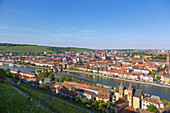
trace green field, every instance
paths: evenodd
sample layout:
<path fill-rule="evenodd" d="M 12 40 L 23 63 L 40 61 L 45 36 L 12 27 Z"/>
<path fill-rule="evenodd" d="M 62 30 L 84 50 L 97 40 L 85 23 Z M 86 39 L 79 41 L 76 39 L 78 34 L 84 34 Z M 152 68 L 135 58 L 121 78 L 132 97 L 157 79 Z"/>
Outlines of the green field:
<path fill-rule="evenodd" d="M 10 44 L 6 44 L 6 45 L 2 43 L 0 43 L 0 52 L 22 52 L 20 53 L 25 52 L 38 53 L 42 53 L 46 51 L 46 52 L 51 53 L 61 52 L 66 51 L 73 51 L 71 50 L 76 51 L 90 51 L 90 49 L 81 48 L 65 47 L 52 47 L 44 46 L 28 45 L 20 45 Z"/>

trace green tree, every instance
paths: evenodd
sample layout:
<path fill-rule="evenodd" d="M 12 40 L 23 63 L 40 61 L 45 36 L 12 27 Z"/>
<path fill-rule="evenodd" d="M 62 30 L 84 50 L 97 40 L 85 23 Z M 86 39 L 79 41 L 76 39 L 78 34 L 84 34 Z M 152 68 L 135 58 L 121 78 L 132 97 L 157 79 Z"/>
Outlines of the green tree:
<path fill-rule="evenodd" d="M 59 79 L 57 78 L 53 81 L 55 82 L 59 82 Z"/>
<path fill-rule="evenodd" d="M 47 89 L 45 90 L 50 90 L 50 85 L 48 84 L 40 84 L 39 87 L 42 88 Z"/>
<path fill-rule="evenodd" d="M 99 105 L 99 109 L 105 108 L 104 107 L 104 103 L 99 103 L 98 107 Z"/>
<path fill-rule="evenodd" d="M 147 109 L 145 110 L 155 113 L 159 113 L 159 111 L 156 106 L 155 107 L 152 103 L 151 105 L 147 105 Z"/>
<path fill-rule="evenodd" d="M 65 81 L 71 81 L 71 76 L 65 76 Z"/>
<path fill-rule="evenodd" d="M 164 100 L 161 101 L 166 105 L 167 103 L 168 105 L 168 101 L 164 99 Z"/>
<path fill-rule="evenodd" d="M 91 108 L 91 105 L 87 104 L 86 103 L 86 107 Z"/>
<path fill-rule="evenodd" d="M 41 72 L 39 75 L 39 77 L 43 79 L 43 78 L 47 78 L 49 74 L 48 72 Z"/>
<path fill-rule="evenodd" d="M 110 103 L 110 101 L 107 101 L 104 105 L 106 108 Z"/>
<path fill-rule="evenodd" d="M 83 98 L 82 101 L 85 106 L 88 102 L 88 99 L 87 98 Z"/>
<path fill-rule="evenodd" d="M 64 82 L 65 78 L 65 76 L 61 76 L 59 79 L 59 82 Z"/>
<path fill-rule="evenodd" d="M 161 77 L 160 76 L 156 76 L 156 79 L 159 80 L 160 80 Z"/>
<path fill-rule="evenodd" d="M 79 103 L 80 101 L 81 103 L 81 99 L 80 98 L 76 98 L 76 100 L 75 101 Z"/>
<path fill-rule="evenodd" d="M 6 72 L 6 75 L 11 76 L 10 70 L 11 69 L 7 68 L 2 69 Z"/>
<path fill-rule="evenodd" d="M 51 78 L 49 79 L 54 80 L 54 74 L 52 73 L 50 74 L 49 74 L 48 78 Z"/>
<path fill-rule="evenodd" d="M 170 102 L 169 102 L 166 100 L 162 100 L 162 102 L 166 105 L 164 106 L 168 106 L 166 107 L 170 106 Z"/>
<path fill-rule="evenodd" d="M 0 82 L 3 83 L 6 78 L 6 72 L 2 69 L 0 69 Z"/>

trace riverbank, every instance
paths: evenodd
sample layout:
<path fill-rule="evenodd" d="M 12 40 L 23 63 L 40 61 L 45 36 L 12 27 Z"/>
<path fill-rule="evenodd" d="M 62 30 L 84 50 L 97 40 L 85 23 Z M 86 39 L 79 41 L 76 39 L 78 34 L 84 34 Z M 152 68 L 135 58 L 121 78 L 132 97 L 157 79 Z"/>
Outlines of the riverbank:
<path fill-rule="evenodd" d="M 170 88 L 170 86 L 167 86 L 159 84 L 154 83 L 150 83 L 139 81 L 130 80 L 119 78 L 114 77 L 104 76 L 99 74 L 91 73 L 80 71 L 72 70 L 64 69 L 63 71 L 76 73 L 85 74 L 95 76 L 106 78 L 110 78 L 113 79 L 118 80 L 122 81 L 120 80 L 125 81 L 137 83 L 143 84 L 156 86 L 161 87 Z"/>

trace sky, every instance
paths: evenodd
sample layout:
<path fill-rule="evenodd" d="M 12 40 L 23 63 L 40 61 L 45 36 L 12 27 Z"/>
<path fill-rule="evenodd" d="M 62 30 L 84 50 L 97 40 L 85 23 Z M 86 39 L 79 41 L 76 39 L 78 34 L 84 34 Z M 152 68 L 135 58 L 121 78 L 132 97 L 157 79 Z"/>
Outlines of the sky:
<path fill-rule="evenodd" d="M 96 49 L 170 49 L 170 0 L 0 0 L 0 43 L 8 43 L 27 44 L 40 45 L 62 47 L 76 47 Z"/>

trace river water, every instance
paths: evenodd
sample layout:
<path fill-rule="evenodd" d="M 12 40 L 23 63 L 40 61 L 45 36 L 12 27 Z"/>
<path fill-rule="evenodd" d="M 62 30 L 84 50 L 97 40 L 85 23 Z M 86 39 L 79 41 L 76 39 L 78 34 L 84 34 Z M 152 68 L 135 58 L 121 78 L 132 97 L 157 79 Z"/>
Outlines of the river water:
<path fill-rule="evenodd" d="M 137 83 L 133 83 L 132 81 L 132 86 L 135 88 L 144 90 L 143 91 L 143 92 L 151 95 L 155 95 L 160 96 L 161 99 L 165 99 L 169 101 L 170 101 L 170 88 L 161 87 L 149 85 Z M 59 74 L 69 75 L 75 77 L 79 78 L 93 82 L 100 83 L 102 84 L 116 87 L 116 86 L 120 85 L 121 80 L 113 79 L 102 77 L 97 77 L 90 75 L 77 73 L 67 72 L 59 72 Z M 30 72 L 28 71 L 33 71 L 36 69 L 34 68 L 22 67 L 12 66 L 4 65 L 0 65 L 1 69 L 2 68 L 17 69 L 21 71 L 25 71 Z M 126 87 L 128 87 L 130 82 L 128 81 L 122 81 L 123 85 Z"/>

